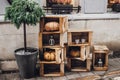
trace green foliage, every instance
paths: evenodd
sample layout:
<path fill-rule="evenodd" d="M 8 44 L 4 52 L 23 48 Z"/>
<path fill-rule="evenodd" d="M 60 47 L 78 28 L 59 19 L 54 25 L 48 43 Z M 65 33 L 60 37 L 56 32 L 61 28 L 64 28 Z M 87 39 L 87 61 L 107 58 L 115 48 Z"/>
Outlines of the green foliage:
<path fill-rule="evenodd" d="M 5 19 L 5 20 L 9 20 L 14 24 L 16 25 L 17 29 L 19 29 L 22 23 L 26 23 L 27 25 L 31 24 L 29 25 L 36 25 L 37 22 L 39 22 L 41 17 L 44 16 L 45 16 L 45 15 L 38 3 L 37 3 L 32 0 L 13 0 L 12 5 L 11 6 L 6 8 Z"/>

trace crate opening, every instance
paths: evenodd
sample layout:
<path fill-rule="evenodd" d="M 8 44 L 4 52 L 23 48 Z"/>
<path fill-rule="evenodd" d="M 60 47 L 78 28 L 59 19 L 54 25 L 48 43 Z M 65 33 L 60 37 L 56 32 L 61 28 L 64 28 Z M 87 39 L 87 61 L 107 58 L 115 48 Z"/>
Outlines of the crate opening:
<path fill-rule="evenodd" d="M 95 64 L 93 64 L 97 67 L 104 67 L 106 62 L 106 54 L 102 53 L 98 53 L 96 54 L 95 55 Z"/>
<path fill-rule="evenodd" d="M 60 73 L 60 64 L 44 64 L 44 74 L 49 74 L 56 73 Z"/>
<path fill-rule="evenodd" d="M 76 57 L 80 58 L 80 50 L 81 52 L 80 48 L 81 50 L 80 46 L 70 46 L 69 45 L 68 50 L 67 56 L 71 58 L 76 58 L 74 57 L 78 58 Z"/>
<path fill-rule="evenodd" d="M 90 33 L 86 32 L 72 32 L 72 43 L 76 43 L 76 40 L 79 40 L 79 43 L 88 43 L 89 41 L 89 35 L 88 34 Z"/>
<path fill-rule="evenodd" d="M 55 33 L 57 34 L 43 34 L 43 39 L 42 37 L 43 45 L 44 46 L 51 46 L 60 45 L 60 34 L 58 33 L 59 34 Z"/>
<path fill-rule="evenodd" d="M 79 60 L 75 59 L 71 59 L 71 68 L 78 68 L 85 69 L 87 65 L 86 64 L 86 60 L 84 61 Z"/>

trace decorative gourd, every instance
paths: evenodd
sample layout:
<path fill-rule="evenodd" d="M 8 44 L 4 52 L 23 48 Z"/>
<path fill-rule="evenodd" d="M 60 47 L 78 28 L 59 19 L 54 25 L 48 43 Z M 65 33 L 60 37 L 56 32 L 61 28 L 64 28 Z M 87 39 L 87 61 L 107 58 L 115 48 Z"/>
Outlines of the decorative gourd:
<path fill-rule="evenodd" d="M 49 22 L 45 24 L 45 30 L 48 31 L 55 31 L 59 30 L 59 23 L 57 22 Z"/>
<path fill-rule="evenodd" d="M 44 52 L 44 59 L 48 61 L 50 61 L 51 57 L 49 56 L 51 56 L 49 52 Z"/>
<path fill-rule="evenodd" d="M 57 0 L 58 5 L 60 3 L 65 4 L 69 4 L 73 1 L 71 0 Z"/>
<path fill-rule="evenodd" d="M 50 59 L 51 61 L 55 61 L 55 52 L 51 52 L 50 55 Z"/>
<path fill-rule="evenodd" d="M 53 51 L 51 52 L 45 52 L 44 55 L 44 59 L 48 61 L 55 61 L 55 52 Z"/>
<path fill-rule="evenodd" d="M 80 53 L 80 51 L 78 50 L 71 50 L 70 55 L 73 57 L 79 57 Z"/>
<path fill-rule="evenodd" d="M 65 4 L 70 4 L 72 1 L 73 0 L 64 0 Z"/>

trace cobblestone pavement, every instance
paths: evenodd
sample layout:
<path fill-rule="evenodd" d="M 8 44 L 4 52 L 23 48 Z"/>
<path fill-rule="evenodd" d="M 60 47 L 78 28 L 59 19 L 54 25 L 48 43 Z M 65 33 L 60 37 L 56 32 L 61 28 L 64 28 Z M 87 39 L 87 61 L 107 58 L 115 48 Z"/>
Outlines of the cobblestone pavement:
<path fill-rule="evenodd" d="M 13 73 L 5 74 L 5 73 L 0 75 L 0 80 L 120 80 L 120 58 L 116 58 L 112 59 L 109 59 L 109 67 L 108 71 L 93 71 L 93 70 L 89 72 L 65 72 L 65 76 L 55 77 L 42 77 L 38 76 L 34 78 L 28 79 L 21 79 L 19 75 L 19 73 Z"/>

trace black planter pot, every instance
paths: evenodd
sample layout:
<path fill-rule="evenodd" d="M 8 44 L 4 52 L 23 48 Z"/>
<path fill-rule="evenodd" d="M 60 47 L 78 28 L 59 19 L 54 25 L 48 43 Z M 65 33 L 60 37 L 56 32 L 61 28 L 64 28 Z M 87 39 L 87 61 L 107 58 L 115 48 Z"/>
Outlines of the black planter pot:
<path fill-rule="evenodd" d="M 27 50 L 26 54 L 20 54 L 22 55 L 18 54 L 19 51 L 19 53 L 24 50 L 24 48 L 20 48 L 20 49 L 15 50 L 15 55 L 19 69 L 20 75 L 22 78 L 30 78 L 35 77 L 36 71 L 36 66 L 37 58 L 38 50 L 35 48 L 27 48 Z M 27 54 L 27 52 L 30 53 L 32 54 Z"/>

